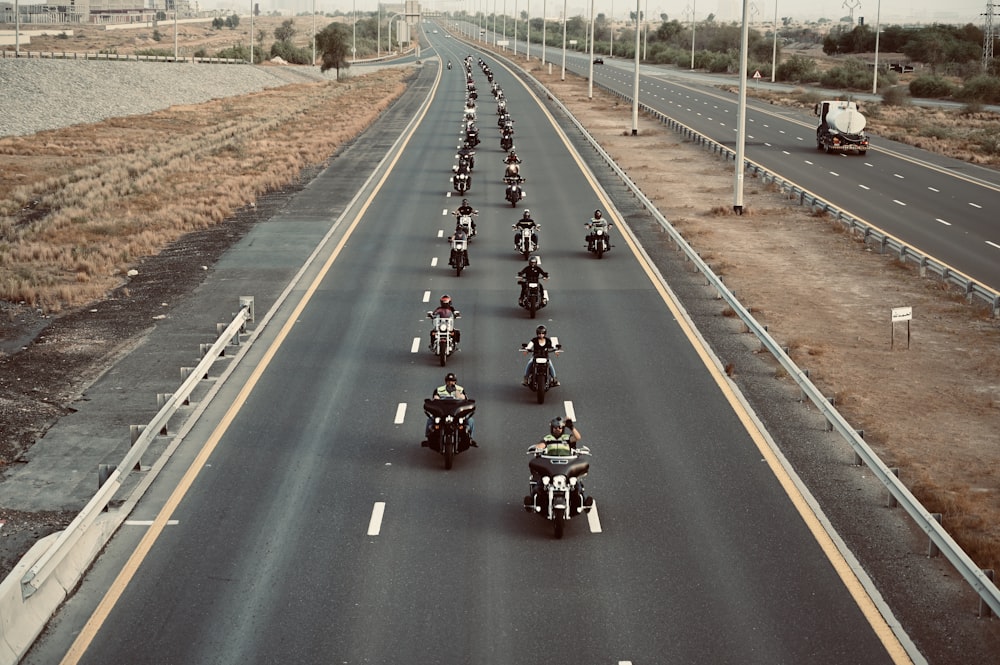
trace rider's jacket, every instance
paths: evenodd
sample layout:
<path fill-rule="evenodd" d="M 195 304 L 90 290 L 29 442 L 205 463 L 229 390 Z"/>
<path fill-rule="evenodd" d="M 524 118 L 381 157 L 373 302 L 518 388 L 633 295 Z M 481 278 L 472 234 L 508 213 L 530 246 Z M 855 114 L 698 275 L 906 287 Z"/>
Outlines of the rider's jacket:
<path fill-rule="evenodd" d="M 456 212 L 459 215 L 472 215 L 475 209 L 470 206 L 459 206 Z"/>
<path fill-rule="evenodd" d="M 432 396 L 433 398 L 442 399 L 467 399 L 464 389 L 462 386 L 456 384 L 452 392 L 449 393 L 447 383 L 436 388 Z M 462 395 L 462 397 L 458 398 L 457 395 Z"/>
<path fill-rule="evenodd" d="M 549 276 L 547 272 L 543 270 L 540 266 L 535 266 L 529 265 L 518 272 L 518 275 L 523 278 L 527 282 L 537 282 L 540 276 L 546 278 Z"/>
<path fill-rule="evenodd" d="M 518 220 L 515 224 L 516 227 L 521 228 L 526 228 L 533 229 L 537 227 L 537 223 L 532 219 L 525 219 L 523 218 Z"/>
<path fill-rule="evenodd" d="M 548 353 L 556 351 L 556 347 L 549 337 L 543 338 L 535 337 L 526 345 L 525 350 L 533 353 L 533 357 L 547 357 Z"/>

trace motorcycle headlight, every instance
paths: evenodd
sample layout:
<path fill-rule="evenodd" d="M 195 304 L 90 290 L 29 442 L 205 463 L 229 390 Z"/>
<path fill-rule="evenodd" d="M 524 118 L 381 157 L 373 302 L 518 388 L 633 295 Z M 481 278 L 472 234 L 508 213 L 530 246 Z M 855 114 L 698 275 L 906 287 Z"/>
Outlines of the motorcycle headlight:
<path fill-rule="evenodd" d="M 575 487 L 578 482 L 578 477 L 574 477 L 569 480 L 569 483 L 570 487 Z"/>
<path fill-rule="evenodd" d="M 443 323 L 441 324 L 440 324 L 438 329 L 442 332 L 446 332 L 447 330 L 447 325 Z"/>
<path fill-rule="evenodd" d="M 549 484 L 551 479 L 547 476 L 543 476 L 541 480 L 542 481 L 542 485 L 544 486 Z"/>
<path fill-rule="evenodd" d="M 565 476 L 560 475 L 553 478 L 553 484 L 556 490 L 562 490 L 566 489 L 567 485 L 567 481 Z"/>

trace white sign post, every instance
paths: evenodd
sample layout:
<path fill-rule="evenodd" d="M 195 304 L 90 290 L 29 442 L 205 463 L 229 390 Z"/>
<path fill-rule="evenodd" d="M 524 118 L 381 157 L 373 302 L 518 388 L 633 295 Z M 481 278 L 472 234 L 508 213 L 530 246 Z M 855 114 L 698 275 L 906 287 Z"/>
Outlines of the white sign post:
<path fill-rule="evenodd" d="M 891 311 L 891 321 L 892 325 L 891 338 L 891 349 L 894 349 L 894 336 L 895 324 L 898 322 L 906 322 L 907 330 L 907 350 L 910 346 L 910 322 L 912 319 L 912 307 L 894 307 Z"/>

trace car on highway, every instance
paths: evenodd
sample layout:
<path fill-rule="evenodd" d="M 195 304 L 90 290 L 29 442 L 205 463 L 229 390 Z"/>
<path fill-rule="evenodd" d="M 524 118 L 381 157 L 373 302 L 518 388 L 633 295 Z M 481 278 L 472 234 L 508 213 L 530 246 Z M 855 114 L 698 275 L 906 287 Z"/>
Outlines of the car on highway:
<path fill-rule="evenodd" d="M 604 61 L 602 57 L 595 57 L 593 61 L 593 64 L 604 64 Z"/>

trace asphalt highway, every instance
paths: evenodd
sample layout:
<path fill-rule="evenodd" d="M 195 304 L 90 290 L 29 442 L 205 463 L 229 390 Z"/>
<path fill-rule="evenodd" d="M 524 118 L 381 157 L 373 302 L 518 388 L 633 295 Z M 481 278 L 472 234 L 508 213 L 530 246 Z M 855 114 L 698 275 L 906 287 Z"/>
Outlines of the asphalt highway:
<path fill-rule="evenodd" d="M 538 102 L 498 63 L 491 63 L 513 114 L 527 198 L 514 210 L 503 199 L 501 151 L 485 75 L 475 67 L 482 142 L 468 199 L 479 211 L 469 267 L 459 278 L 446 265 L 455 198 L 448 181 L 460 130 L 465 81 L 458 63 L 467 51 L 441 33 L 431 44 L 457 67 L 443 71 L 431 105 L 371 196 L 362 196 L 350 224 L 338 229 L 261 341 L 222 390 L 159 479 L 26 662 L 139 663 L 522 663 L 542 660 L 581 663 L 910 663 L 859 581 L 836 551 L 727 381 L 621 227 L 614 232 L 615 249 L 599 261 L 583 250 L 584 221 L 608 204 Z M 587 487 L 598 508 L 572 521 L 560 541 L 546 522 L 521 510 L 528 479 L 526 451 L 555 415 L 572 415 L 593 453 Z M 422 402 L 447 371 L 454 371 L 476 402 L 476 449 L 465 451 L 446 472 L 441 457 L 423 448 Z M 516 305 L 515 273 L 524 265 L 509 229 L 526 205 L 541 225 L 539 255 L 549 273 L 550 304 L 533 320 Z M 517 350 L 543 322 L 566 350 L 556 361 L 561 383 L 540 406 L 520 383 L 524 360 Z M 427 312 L 445 292 L 461 311 L 462 346 L 444 370 L 427 348 Z M 282 213 L 290 225 L 322 224 L 323 197 L 338 184 L 336 163 Z M 245 256 L 249 266 L 266 271 L 268 250 L 287 241 L 277 232 Z M 425 50 L 425 67 L 439 66 Z"/>

